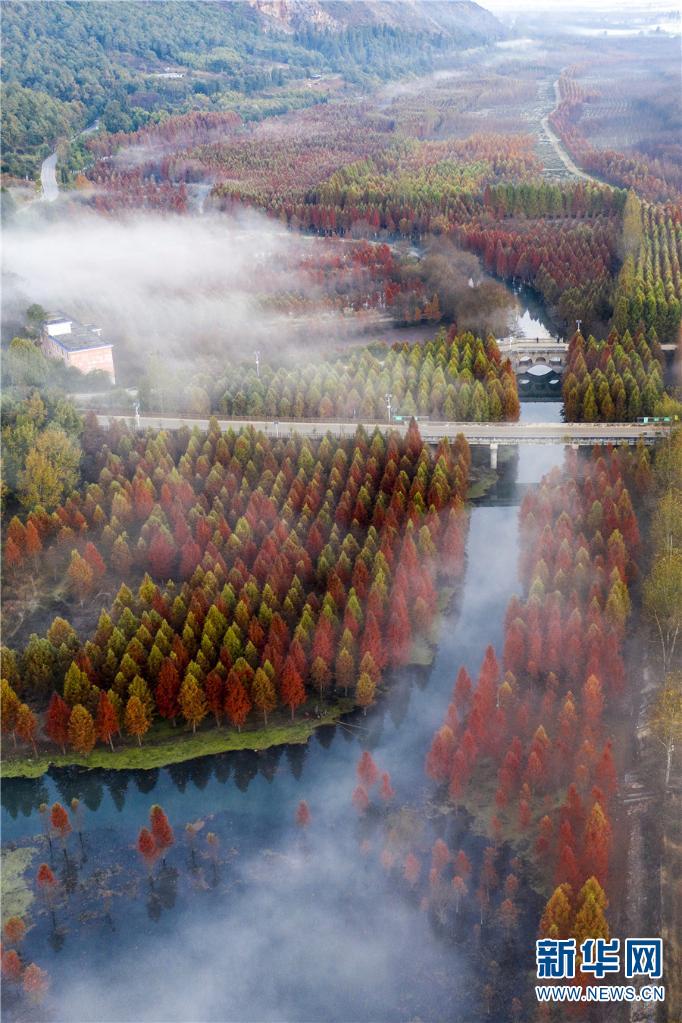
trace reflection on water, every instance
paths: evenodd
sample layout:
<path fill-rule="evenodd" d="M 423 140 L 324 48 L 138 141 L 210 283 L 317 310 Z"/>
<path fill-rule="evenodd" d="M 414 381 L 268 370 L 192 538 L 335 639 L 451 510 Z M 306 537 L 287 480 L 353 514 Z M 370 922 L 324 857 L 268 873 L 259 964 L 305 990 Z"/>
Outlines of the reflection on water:
<path fill-rule="evenodd" d="M 510 335 L 517 338 L 546 340 L 555 339 L 561 336 L 561 331 L 548 315 L 542 302 L 532 290 L 522 285 L 507 285 L 514 298 L 513 308 L 510 318 Z"/>
<path fill-rule="evenodd" d="M 519 422 L 524 423 L 536 423 L 545 424 L 562 422 L 562 403 L 559 401 L 539 401 L 537 402 L 522 402 Z M 530 465 L 534 464 L 535 459 L 528 459 Z"/>
<path fill-rule="evenodd" d="M 504 607 L 517 586 L 518 509 L 482 504 L 471 512 L 467 571 L 459 607 L 443 617 L 433 668 L 405 670 L 376 708 L 337 727 L 321 729 L 307 745 L 205 758 L 151 772 L 59 770 L 42 779 L 5 782 L 3 792 L 3 842 L 40 841 L 39 803 L 80 798 L 85 802 L 85 863 L 77 866 L 87 884 L 69 880 L 74 893 L 58 910 L 56 930 L 42 917 L 26 938 L 26 954 L 51 971 L 58 1019 L 100 1019 L 102 991 L 107 991 L 107 1020 L 413 1019 L 480 1019 L 470 961 L 436 935 L 413 898 L 385 876 L 378 863 L 377 835 L 358 820 L 350 801 L 360 749 L 370 748 L 381 770 L 389 771 L 399 804 L 421 802 L 428 789 L 422 766 L 433 731 L 441 723 L 460 663 L 477 673 L 487 643 L 501 644 Z M 168 867 L 149 888 L 134 848 L 136 836 L 154 801 L 162 804 L 176 829 L 177 844 L 168 856 Z M 563 459 L 562 446 L 519 448 L 517 477 L 526 483 Z M 467 833 L 464 819 L 447 838 L 468 850 L 473 861 L 480 855 L 481 839 Z M 313 824 L 304 837 L 294 827 L 294 812 L 301 797 L 309 802 Z M 195 844 L 184 842 L 184 824 L 192 820 L 204 823 Z M 221 854 L 210 862 L 205 838 L 209 831 L 217 835 Z M 363 837 L 368 846 L 365 858 L 358 851 Z"/>

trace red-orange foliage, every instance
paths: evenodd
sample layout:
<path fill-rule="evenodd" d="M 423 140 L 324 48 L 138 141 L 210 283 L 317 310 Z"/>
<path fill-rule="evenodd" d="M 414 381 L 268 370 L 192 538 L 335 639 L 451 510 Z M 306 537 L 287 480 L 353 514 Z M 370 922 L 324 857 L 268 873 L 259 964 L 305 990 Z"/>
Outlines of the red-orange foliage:
<path fill-rule="evenodd" d="M 445 842 L 439 838 L 435 842 L 432 848 L 432 868 L 439 875 L 450 860 L 450 852 Z"/>
<path fill-rule="evenodd" d="M 57 879 L 48 864 L 43 863 L 39 867 L 36 877 L 38 885 L 44 889 L 57 886 Z"/>
<path fill-rule="evenodd" d="M 525 799 L 523 798 L 519 800 L 519 810 L 518 814 L 519 824 L 521 828 L 525 829 L 531 824 L 531 818 L 530 803 Z"/>
<path fill-rule="evenodd" d="M 92 571 L 95 580 L 101 579 L 106 573 L 106 566 L 99 552 L 93 543 L 90 540 L 85 547 L 83 556 L 89 565 Z"/>
<path fill-rule="evenodd" d="M 47 991 L 49 984 L 49 978 L 47 972 L 35 964 L 33 963 L 26 966 L 23 975 L 23 989 L 29 1000 L 35 1004 L 39 1004 L 43 999 Z"/>
<path fill-rule="evenodd" d="M 148 562 L 150 573 L 155 579 L 164 580 L 172 576 L 177 552 L 173 539 L 167 531 L 162 529 L 157 529 L 149 545 L 148 552 Z"/>
<path fill-rule="evenodd" d="M 305 691 L 301 674 L 289 658 L 284 667 L 281 682 L 281 698 L 283 703 L 290 708 L 292 721 L 294 717 L 295 711 L 305 700 Z"/>
<path fill-rule="evenodd" d="M 421 873 L 421 863 L 418 857 L 410 852 L 405 859 L 403 875 L 408 884 L 413 888 L 417 883 Z"/>
<path fill-rule="evenodd" d="M 242 726 L 245 722 L 251 709 L 252 704 L 246 688 L 238 675 L 234 675 L 228 684 L 225 700 L 225 711 L 233 725 L 240 731 Z"/>
<path fill-rule="evenodd" d="M 159 854 L 153 835 L 146 827 L 142 827 L 139 833 L 137 843 L 137 850 L 150 871 Z"/>
<path fill-rule="evenodd" d="M 160 716 L 168 720 L 174 720 L 180 714 L 178 699 L 181 684 L 179 672 L 174 662 L 169 658 L 165 658 L 160 668 L 155 695 L 156 706 Z"/>
<path fill-rule="evenodd" d="M 298 805 L 296 812 L 296 825 L 304 829 L 307 828 L 311 822 L 311 813 L 308 804 L 305 800 L 301 800 Z"/>
<path fill-rule="evenodd" d="M 610 739 L 605 744 L 600 758 L 596 768 L 596 778 L 599 784 L 608 797 L 612 797 L 615 793 L 617 789 L 617 778 L 612 751 L 612 743 Z"/>
<path fill-rule="evenodd" d="M 460 849 L 455 860 L 455 872 L 459 875 L 466 879 L 466 878 L 470 876 L 472 867 L 469 858 L 465 852 Z"/>
<path fill-rule="evenodd" d="M 468 889 L 466 882 L 463 877 L 459 875 L 455 875 L 452 880 L 452 885 L 455 901 L 455 912 L 458 913 L 461 905 L 461 901 L 467 893 Z"/>
<path fill-rule="evenodd" d="M 212 671 L 206 677 L 204 681 L 204 693 L 208 710 L 214 714 L 216 725 L 220 726 L 223 711 L 224 693 L 224 684 L 221 675 L 216 671 Z"/>
<path fill-rule="evenodd" d="M 109 743 L 112 750 L 114 749 L 113 742 L 113 735 L 119 731 L 119 724 L 116 712 L 106 692 L 101 691 L 99 697 L 95 723 L 98 738 L 105 743 Z"/>
<path fill-rule="evenodd" d="M 578 887 L 580 880 L 580 875 L 579 866 L 572 845 L 566 842 L 562 842 L 559 853 L 555 875 L 556 883 L 559 884 L 565 882 L 569 884 L 574 888 Z"/>
<path fill-rule="evenodd" d="M 392 603 L 388 621 L 386 644 L 389 663 L 394 666 L 401 666 L 407 659 L 411 645 L 412 637 L 411 627 L 404 597 L 400 593 L 396 593 Z"/>
<path fill-rule="evenodd" d="M 50 820 L 51 826 L 62 842 L 66 842 L 68 835 L 72 832 L 72 827 L 66 810 L 58 801 L 51 807 Z"/>
<path fill-rule="evenodd" d="M 6 922 L 3 928 L 3 936 L 6 942 L 11 945 L 19 945 L 25 936 L 26 931 L 26 927 L 21 917 L 15 916 L 11 916 Z"/>
<path fill-rule="evenodd" d="M 38 531 L 35 526 L 34 523 L 29 521 L 26 526 L 25 534 L 26 542 L 26 551 L 29 556 L 36 557 L 41 551 L 43 546 Z"/>
<path fill-rule="evenodd" d="M 391 784 L 390 776 L 388 772 L 383 772 L 381 776 L 381 784 L 379 794 L 381 799 L 386 802 L 392 801 L 395 797 L 395 792 Z"/>
<path fill-rule="evenodd" d="M 585 825 L 583 863 L 585 874 L 592 874 L 604 885 L 607 877 L 612 836 L 612 831 L 610 823 L 599 802 L 595 802 Z"/>
<path fill-rule="evenodd" d="M 370 801 L 366 790 L 362 785 L 358 785 L 354 790 L 352 796 L 353 803 L 360 814 L 364 814 L 369 806 Z"/>
<path fill-rule="evenodd" d="M 10 536 L 6 541 L 3 561 L 6 567 L 12 570 L 17 569 L 23 562 L 23 556 L 20 548 Z"/>
<path fill-rule="evenodd" d="M 604 700 L 601 683 L 595 675 L 590 675 L 585 682 L 582 690 L 583 706 L 587 721 L 592 727 L 596 727 L 600 722 L 604 704 Z"/>
<path fill-rule="evenodd" d="M 370 789 L 379 779 L 379 771 L 370 751 L 363 751 L 356 768 L 358 778 L 360 782 L 366 789 Z"/>
<path fill-rule="evenodd" d="M 17 983 L 21 978 L 23 968 L 21 960 L 17 952 L 13 950 L 2 951 L 2 957 L 1 961 L 3 978 L 13 983 Z"/>
<path fill-rule="evenodd" d="M 426 760 L 426 774 L 439 783 L 445 782 L 451 775 L 453 766 L 453 757 L 455 746 L 455 739 L 451 728 L 447 725 L 443 725 L 435 734 Z"/>
<path fill-rule="evenodd" d="M 150 810 L 150 816 L 151 830 L 157 850 L 163 856 L 168 849 L 174 844 L 174 835 L 173 830 L 168 820 L 167 816 L 160 805 L 154 804 Z"/>
<path fill-rule="evenodd" d="M 539 835 L 535 844 L 535 850 L 538 855 L 544 857 L 548 855 L 550 849 L 550 845 L 553 837 L 554 829 L 551 818 L 546 814 L 539 822 Z"/>

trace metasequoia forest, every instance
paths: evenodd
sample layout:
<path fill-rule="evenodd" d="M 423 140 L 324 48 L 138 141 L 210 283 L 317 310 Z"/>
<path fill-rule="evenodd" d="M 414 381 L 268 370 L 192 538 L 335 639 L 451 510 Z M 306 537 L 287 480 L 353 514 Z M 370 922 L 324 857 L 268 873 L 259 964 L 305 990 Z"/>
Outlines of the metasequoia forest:
<path fill-rule="evenodd" d="M 386 392 L 391 393 L 394 411 L 408 417 L 418 415 L 457 421 L 486 421 L 517 420 L 519 411 L 517 382 L 509 361 L 502 359 L 495 339 L 489 335 L 485 340 L 468 333 L 455 335 L 452 327 L 446 336 L 443 328 L 433 341 L 411 344 L 394 344 L 389 351 L 356 348 L 349 355 L 296 367 L 268 366 L 257 370 L 253 363 L 235 365 L 222 377 L 191 393 L 190 411 L 201 412 L 212 410 L 226 416 L 328 419 L 336 416 L 382 422 L 386 417 Z M 151 401 L 157 408 L 167 401 L 165 393 L 151 392 Z"/>
<path fill-rule="evenodd" d="M 2 440 L 1 527 L 2 1018 L 9 1023 L 297 1021 L 504 1023 L 678 1023 L 682 1015 L 680 936 L 682 684 L 682 176 L 679 12 L 656 6 L 496 4 L 492 12 L 467 0 L 175 1 L 5 0 L 2 29 Z"/>
<path fill-rule="evenodd" d="M 113 602 L 80 636 L 69 621 L 57 616 L 43 635 L 32 633 L 23 650 L 4 650 L 3 729 L 34 745 L 39 722 L 24 700 L 47 706 L 43 732 L 59 748 L 87 755 L 98 741 L 114 747 L 114 738 L 126 734 L 140 743 L 156 719 L 185 722 L 194 732 L 207 716 L 240 729 L 251 717 L 286 708 L 293 718 L 300 705 L 342 693 L 364 709 L 373 703 L 385 667 L 408 663 L 414 636 L 426 631 L 437 607 L 437 580 L 456 581 L 462 573 L 466 527 L 465 507 L 470 454 L 466 441 L 444 442 L 434 455 L 423 445 L 415 424 L 401 443 L 395 435 L 367 437 L 360 428 L 354 442 L 270 441 L 250 431 L 224 435 L 218 429 L 137 437 L 122 429 L 118 437 L 89 423 L 81 436 L 84 450 L 92 453 L 93 482 L 52 512 L 33 511 L 23 523 L 16 515 L 6 528 L 5 563 L 21 586 L 42 567 L 52 579 L 64 577 L 79 608 L 105 583 L 119 589 Z"/>

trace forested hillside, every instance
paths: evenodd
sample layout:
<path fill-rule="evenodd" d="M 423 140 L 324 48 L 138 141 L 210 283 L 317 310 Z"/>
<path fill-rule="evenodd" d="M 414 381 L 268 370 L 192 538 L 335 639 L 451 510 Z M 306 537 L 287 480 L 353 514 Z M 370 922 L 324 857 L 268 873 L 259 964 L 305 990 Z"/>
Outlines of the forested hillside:
<path fill-rule="evenodd" d="M 273 4 L 182 2 L 168 4 L 55 2 L 14 2 L 3 5 L 3 172 L 32 176 L 56 139 L 73 133 L 98 116 L 109 131 L 131 131 L 172 111 L 235 109 L 247 118 L 276 113 L 322 101 L 342 82 L 325 83 L 325 77 L 342 75 L 346 82 L 369 83 L 431 69 L 441 56 L 458 48 L 483 43 L 501 35 L 496 20 L 472 3 L 458 3 L 446 12 L 441 4 L 337 4 L 296 10 L 296 18 L 271 17 Z"/>

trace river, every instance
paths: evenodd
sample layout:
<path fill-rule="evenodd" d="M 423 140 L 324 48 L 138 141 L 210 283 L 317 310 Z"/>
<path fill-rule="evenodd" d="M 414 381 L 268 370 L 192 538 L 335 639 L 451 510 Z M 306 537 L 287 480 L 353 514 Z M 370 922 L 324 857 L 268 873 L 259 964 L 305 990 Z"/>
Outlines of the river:
<path fill-rule="evenodd" d="M 399 805 L 419 802 L 430 787 L 422 766 L 434 730 L 441 723 L 460 663 L 476 674 L 487 643 L 500 643 L 505 605 L 517 588 L 518 518 L 516 507 L 488 506 L 485 500 L 471 509 L 466 575 L 459 605 L 442 618 L 436 659 L 430 669 L 407 669 L 375 708 L 344 726 L 322 730 L 306 746 L 218 756 L 152 772 L 54 771 L 42 779 L 6 781 L 2 788 L 3 843 L 37 847 L 28 876 L 48 854 L 40 833 L 40 802 L 84 800 L 84 847 L 71 835 L 68 865 L 57 848 L 53 856 L 69 898 L 57 908 L 55 931 L 47 913 L 29 912 L 37 924 L 28 932 L 24 952 L 51 973 L 51 1018 L 62 1020 L 323 1020 L 478 1019 L 479 1008 L 468 958 L 438 937 L 399 879 L 388 878 L 379 864 L 380 833 L 359 819 L 351 802 L 358 756 L 369 748 L 381 770 L 389 770 Z M 133 845 L 154 801 L 163 805 L 176 831 L 176 843 L 151 892 Z M 564 457 L 562 446 L 521 447 L 516 474 L 520 485 L 533 482 Z M 558 420 L 560 404 L 523 406 L 522 419 Z M 183 834 L 186 822 L 204 820 L 194 863 Z M 313 822 L 304 836 L 293 823 L 298 800 L 308 800 Z M 477 858 L 482 841 L 463 830 L 448 840 Z M 220 864 L 216 869 L 205 857 L 209 830 L 220 838 Z"/>

